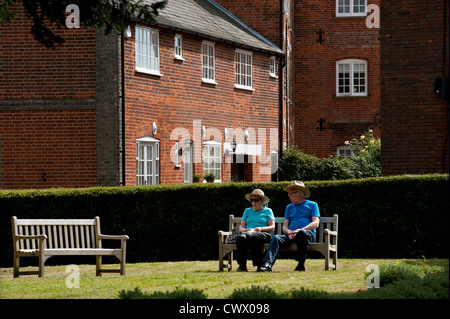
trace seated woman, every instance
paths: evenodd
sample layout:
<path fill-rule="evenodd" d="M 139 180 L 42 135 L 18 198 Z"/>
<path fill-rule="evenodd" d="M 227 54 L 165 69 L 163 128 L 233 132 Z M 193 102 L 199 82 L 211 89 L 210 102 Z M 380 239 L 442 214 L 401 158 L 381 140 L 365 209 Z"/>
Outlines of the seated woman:
<path fill-rule="evenodd" d="M 272 210 L 266 206 L 270 200 L 261 189 L 255 189 L 252 193 L 246 194 L 245 198 L 251 202 L 252 207 L 245 209 L 241 222 L 240 229 L 241 234 L 236 238 L 237 254 L 237 261 L 239 266 L 236 272 L 247 271 L 247 250 L 250 248 L 253 265 L 259 268 L 263 265 L 263 247 L 264 243 L 269 243 L 271 239 L 271 234 L 275 229 L 275 218 Z"/>

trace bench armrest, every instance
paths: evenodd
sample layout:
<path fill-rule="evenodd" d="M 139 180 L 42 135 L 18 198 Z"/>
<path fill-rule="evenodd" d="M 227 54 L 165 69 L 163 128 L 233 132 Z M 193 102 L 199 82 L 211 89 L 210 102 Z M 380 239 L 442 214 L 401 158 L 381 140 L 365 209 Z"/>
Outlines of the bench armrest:
<path fill-rule="evenodd" d="M 117 240 L 128 240 L 129 238 L 129 236 L 127 235 L 107 235 L 99 234 L 98 237 L 98 239 L 102 239 Z"/>
<path fill-rule="evenodd" d="M 218 231 L 219 240 L 219 244 L 220 242 L 221 244 L 225 243 L 225 239 L 227 235 L 228 236 L 233 232 L 227 231 Z"/>
<path fill-rule="evenodd" d="M 324 231 L 325 235 L 329 235 L 328 234 L 332 236 L 337 237 L 337 233 L 336 231 L 332 231 L 328 229 L 325 229 Z"/>

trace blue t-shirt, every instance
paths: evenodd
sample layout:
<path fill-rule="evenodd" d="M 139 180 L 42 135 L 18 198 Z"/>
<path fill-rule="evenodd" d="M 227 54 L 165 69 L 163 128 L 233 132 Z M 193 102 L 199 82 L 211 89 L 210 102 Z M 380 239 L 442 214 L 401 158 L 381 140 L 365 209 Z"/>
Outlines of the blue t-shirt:
<path fill-rule="evenodd" d="M 320 217 L 320 213 L 319 211 L 318 204 L 313 201 L 307 200 L 300 204 L 296 204 L 292 203 L 287 206 L 285 212 L 285 219 L 289 220 L 289 229 L 292 230 L 299 229 L 307 225 L 312 222 L 312 217 Z M 314 232 L 315 235 L 315 229 Z"/>
<path fill-rule="evenodd" d="M 242 219 L 246 221 L 246 228 L 251 228 L 253 229 L 257 227 L 267 227 L 268 225 L 268 220 L 274 220 L 275 218 L 273 212 L 271 208 L 266 207 L 259 211 L 255 211 L 252 207 L 245 209 Z"/>

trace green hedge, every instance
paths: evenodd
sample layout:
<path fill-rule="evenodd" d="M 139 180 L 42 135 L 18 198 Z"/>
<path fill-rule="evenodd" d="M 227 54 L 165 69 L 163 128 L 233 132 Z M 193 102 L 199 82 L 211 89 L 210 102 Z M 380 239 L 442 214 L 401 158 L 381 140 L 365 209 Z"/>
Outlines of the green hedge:
<path fill-rule="evenodd" d="M 130 236 L 127 248 L 127 262 L 177 261 L 188 260 L 209 260 L 218 258 L 217 231 L 227 229 L 229 213 L 241 216 L 245 208 L 250 206 L 243 196 L 255 188 L 262 188 L 271 199 L 269 205 L 277 216 L 283 216 L 286 205 L 290 203 L 287 194 L 281 189 L 290 182 L 273 183 L 230 183 L 101 188 L 7 191 L 0 191 L 0 266 L 12 267 L 11 215 L 21 218 L 90 218 L 100 215 L 102 232 L 106 234 L 126 234 Z M 320 182 L 305 182 L 312 194 L 310 199 L 318 202 L 322 217 L 339 213 L 339 257 L 378 258 L 404 258 L 424 255 L 428 258 L 435 257 L 448 257 L 449 175 L 423 175 Z M 48 263 L 59 262 L 65 257 L 50 258 Z"/>

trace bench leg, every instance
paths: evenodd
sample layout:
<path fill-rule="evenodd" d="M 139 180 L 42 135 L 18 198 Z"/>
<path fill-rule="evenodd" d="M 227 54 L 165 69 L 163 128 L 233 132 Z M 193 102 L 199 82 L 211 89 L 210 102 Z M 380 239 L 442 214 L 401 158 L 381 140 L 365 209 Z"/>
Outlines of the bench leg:
<path fill-rule="evenodd" d="M 20 257 L 15 255 L 14 255 L 13 265 L 14 269 L 14 278 L 20 277 L 19 276 L 20 259 Z"/>
<path fill-rule="evenodd" d="M 46 258 L 45 258 L 41 255 L 39 255 L 39 272 L 38 276 L 40 277 L 44 277 L 44 265 Z"/>
<path fill-rule="evenodd" d="M 232 270 L 233 262 L 233 251 L 232 251 L 227 254 L 228 256 L 228 266 L 227 264 L 228 271 L 231 271 Z"/>
<path fill-rule="evenodd" d="M 219 255 L 219 272 L 222 272 L 223 270 L 223 257 L 221 253 Z"/>
<path fill-rule="evenodd" d="M 96 276 L 101 276 L 101 274 L 100 270 L 101 266 L 102 256 L 96 256 Z"/>

